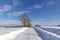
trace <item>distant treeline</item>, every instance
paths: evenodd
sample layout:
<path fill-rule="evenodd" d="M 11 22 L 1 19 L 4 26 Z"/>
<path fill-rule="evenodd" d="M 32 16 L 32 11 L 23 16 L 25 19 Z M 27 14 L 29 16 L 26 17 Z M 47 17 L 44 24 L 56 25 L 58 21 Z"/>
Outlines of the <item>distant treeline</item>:
<path fill-rule="evenodd" d="M 59 27 L 60 27 L 60 25 L 56 25 Z"/>
<path fill-rule="evenodd" d="M 7 28 L 15 28 L 24 27 L 22 26 L 0 26 L 0 27 Z"/>

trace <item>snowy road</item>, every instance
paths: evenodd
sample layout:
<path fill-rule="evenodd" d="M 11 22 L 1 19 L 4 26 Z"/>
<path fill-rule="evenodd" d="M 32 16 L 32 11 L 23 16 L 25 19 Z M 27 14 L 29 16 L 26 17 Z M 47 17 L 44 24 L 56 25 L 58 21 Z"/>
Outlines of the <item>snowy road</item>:
<path fill-rule="evenodd" d="M 15 40 L 42 40 L 40 36 L 38 36 L 37 32 L 32 28 L 28 28 L 26 31 L 19 35 L 17 39 Z"/>
<path fill-rule="evenodd" d="M 59 31 L 60 29 L 53 29 L 53 31 L 51 30 L 52 28 L 51 29 L 50 28 L 49 29 L 48 28 L 45 29 L 45 28 L 32 27 L 32 28 L 21 28 L 21 29 L 15 29 L 14 28 L 11 30 L 10 28 L 9 31 L 7 31 L 8 29 L 3 29 L 8 32 L 7 33 L 5 32 L 5 34 L 0 35 L 0 40 L 60 40 L 60 35 L 58 35 L 56 32 L 54 32 L 55 30 L 58 31 L 58 33 L 60 33 Z M 1 32 L 4 33 L 4 32 Z M 47 29 L 48 29 L 48 30 Z M 13 31 L 12 30 L 13 30 Z M 15 31 L 14 30 L 15 30 Z M 51 30 L 51 31 L 50 30 Z M 10 31 L 10 32 L 9 31 Z M 11 32 L 12 31 L 12 32 Z M 9 33 L 8 33 L 9 32 Z M 1 34 L 1 33 L 0 34 Z"/>
<path fill-rule="evenodd" d="M 42 40 L 41 37 L 39 37 L 35 30 L 32 28 L 25 28 L 15 31 L 5 34 L 0 35 L 0 40 Z"/>

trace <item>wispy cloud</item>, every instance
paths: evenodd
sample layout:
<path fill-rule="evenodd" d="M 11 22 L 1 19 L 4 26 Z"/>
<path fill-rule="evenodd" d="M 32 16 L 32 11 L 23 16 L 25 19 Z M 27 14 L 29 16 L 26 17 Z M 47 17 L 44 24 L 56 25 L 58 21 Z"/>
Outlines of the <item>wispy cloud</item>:
<path fill-rule="evenodd" d="M 44 4 L 44 3 L 40 4 L 34 4 L 34 5 L 29 7 L 28 9 L 31 9 L 29 10 L 34 9 L 39 9 L 43 8 Z"/>
<path fill-rule="evenodd" d="M 54 16 L 50 16 L 50 18 L 56 18 L 57 16 L 55 14 Z"/>
<path fill-rule="evenodd" d="M 55 5 L 55 2 L 53 1 L 47 1 L 46 4 L 47 7 L 51 7 Z"/>
<path fill-rule="evenodd" d="M 45 21 L 47 19 L 45 18 L 39 18 L 41 19 L 36 19 L 37 22 L 41 21 Z"/>
<path fill-rule="evenodd" d="M 16 17 L 21 15 L 22 14 L 30 12 L 28 11 L 17 11 L 19 12 L 15 11 L 17 12 L 9 13 L 6 15 L 12 16 L 16 16 Z"/>
<path fill-rule="evenodd" d="M 29 8 L 32 9 L 34 8 L 35 9 L 40 9 L 44 7 L 52 7 L 57 4 L 52 0 L 48 0 L 50 1 L 42 2 L 42 4 L 38 4 L 32 5 L 34 6 Z"/>
<path fill-rule="evenodd" d="M 12 6 L 10 5 L 2 5 L 4 6 L 0 6 L 0 13 L 1 13 L 12 10 Z"/>
<path fill-rule="evenodd" d="M 37 24 L 42 25 L 45 20 L 46 22 L 46 18 L 40 18 L 35 20 L 34 20 L 32 24 L 35 25 Z"/>
<path fill-rule="evenodd" d="M 13 4 L 13 6 L 17 6 L 22 4 L 22 1 L 18 0 L 12 0 Z"/>
<path fill-rule="evenodd" d="M 41 25 L 41 23 L 39 22 L 34 22 L 34 25 L 38 25 L 36 24 Z"/>
<path fill-rule="evenodd" d="M 4 5 L 3 9 L 7 11 L 10 11 L 12 8 L 12 6 L 10 5 Z"/>
<path fill-rule="evenodd" d="M 38 4 L 37 4 L 32 7 L 37 9 L 38 8 L 42 8 L 42 5 Z"/>
<path fill-rule="evenodd" d="M 17 20 L 0 20 L 0 24 L 3 25 L 21 25 L 21 21 Z"/>

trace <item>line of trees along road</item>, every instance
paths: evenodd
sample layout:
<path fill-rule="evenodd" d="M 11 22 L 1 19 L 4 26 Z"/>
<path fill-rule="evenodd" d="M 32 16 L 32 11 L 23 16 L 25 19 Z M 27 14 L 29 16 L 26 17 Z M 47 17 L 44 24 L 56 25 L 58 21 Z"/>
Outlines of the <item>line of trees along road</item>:
<path fill-rule="evenodd" d="M 31 20 L 27 14 L 25 12 L 23 15 L 22 13 L 19 17 L 19 19 L 22 23 L 23 27 L 31 27 L 32 25 L 31 24 Z"/>

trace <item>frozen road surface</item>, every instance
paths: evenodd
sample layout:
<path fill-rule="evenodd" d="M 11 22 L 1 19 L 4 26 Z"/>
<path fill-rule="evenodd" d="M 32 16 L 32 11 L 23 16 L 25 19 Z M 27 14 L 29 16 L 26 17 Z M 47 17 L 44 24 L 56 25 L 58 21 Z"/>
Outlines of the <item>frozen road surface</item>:
<path fill-rule="evenodd" d="M 60 40 L 60 28 L 56 29 L 58 28 L 44 28 L 34 27 L 30 28 L 26 27 L 27 28 L 3 28 L 1 29 L 0 27 L 0 40 Z"/>
<path fill-rule="evenodd" d="M 21 28 L 23 29 L 12 31 L 14 32 L 10 32 L 5 34 L 0 35 L 0 40 L 42 40 L 41 37 L 39 37 L 36 31 L 32 28 Z"/>
<path fill-rule="evenodd" d="M 40 36 L 38 36 L 38 34 L 33 28 L 29 28 L 21 34 L 19 36 L 17 39 L 18 40 L 42 40 Z"/>

